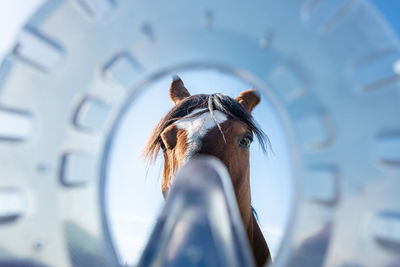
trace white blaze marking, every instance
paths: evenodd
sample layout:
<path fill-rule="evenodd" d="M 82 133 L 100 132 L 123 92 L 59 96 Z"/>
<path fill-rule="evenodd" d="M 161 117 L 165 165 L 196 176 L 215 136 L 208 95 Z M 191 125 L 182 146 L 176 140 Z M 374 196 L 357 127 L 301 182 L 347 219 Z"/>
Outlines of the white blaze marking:
<path fill-rule="evenodd" d="M 214 110 L 215 121 L 211 116 L 210 112 L 206 112 L 200 115 L 193 117 L 189 117 L 197 113 L 207 109 L 196 109 L 182 119 L 175 122 L 175 124 L 179 129 L 183 129 L 186 131 L 188 147 L 182 164 L 189 160 L 201 147 L 202 143 L 202 138 L 213 128 L 218 125 L 216 123 L 220 124 L 227 120 L 227 115 L 217 110 Z"/>

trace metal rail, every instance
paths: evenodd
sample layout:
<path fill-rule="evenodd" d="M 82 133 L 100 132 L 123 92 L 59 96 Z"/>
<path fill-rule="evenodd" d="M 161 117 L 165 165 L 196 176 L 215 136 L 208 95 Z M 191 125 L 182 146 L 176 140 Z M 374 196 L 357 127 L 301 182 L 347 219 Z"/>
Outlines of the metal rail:
<path fill-rule="evenodd" d="M 217 158 L 202 156 L 190 160 L 177 174 L 161 214 L 142 256 L 139 266 L 227 266 L 231 267 L 240 266 L 255 266 L 237 205 L 229 175 L 225 167 Z"/>

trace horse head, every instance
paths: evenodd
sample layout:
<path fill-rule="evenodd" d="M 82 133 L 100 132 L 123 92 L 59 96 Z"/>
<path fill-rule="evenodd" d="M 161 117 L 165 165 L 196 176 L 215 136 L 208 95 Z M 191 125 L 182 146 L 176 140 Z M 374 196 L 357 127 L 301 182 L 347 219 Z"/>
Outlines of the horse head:
<path fill-rule="evenodd" d="M 174 106 L 155 128 L 145 148 L 145 155 L 151 159 L 155 159 L 160 149 L 163 151 L 164 161 L 164 166 L 162 182 L 162 194 L 166 197 L 177 170 L 192 157 L 201 154 L 211 155 L 220 159 L 226 166 L 230 175 L 242 219 L 255 255 L 257 263 L 261 261 L 266 261 L 269 256 L 268 248 L 254 217 L 251 203 L 249 149 L 255 135 L 263 148 L 268 139 L 261 129 L 257 127 L 251 115 L 252 110 L 260 101 L 260 97 L 257 91 L 253 89 L 247 90 L 234 99 L 221 94 L 203 95 L 205 94 L 194 95 L 190 94 L 179 77 L 175 77 L 170 86 L 169 94 Z M 257 255 L 254 246 L 254 238 L 261 239 L 255 242 L 262 243 L 263 248 L 257 247 L 263 255 Z"/>

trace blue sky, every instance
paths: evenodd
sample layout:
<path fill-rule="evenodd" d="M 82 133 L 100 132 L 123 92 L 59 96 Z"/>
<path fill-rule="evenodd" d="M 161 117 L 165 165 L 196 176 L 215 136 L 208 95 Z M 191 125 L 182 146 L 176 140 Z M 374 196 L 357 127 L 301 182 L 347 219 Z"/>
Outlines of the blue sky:
<path fill-rule="evenodd" d="M 400 1 L 396 0 L 373 0 L 369 1 L 372 2 L 379 10 L 384 16 L 389 23 L 390 23 L 397 33 L 399 36 L 400 32 L 400 18 L 399 14 L 400 10 Z"/>

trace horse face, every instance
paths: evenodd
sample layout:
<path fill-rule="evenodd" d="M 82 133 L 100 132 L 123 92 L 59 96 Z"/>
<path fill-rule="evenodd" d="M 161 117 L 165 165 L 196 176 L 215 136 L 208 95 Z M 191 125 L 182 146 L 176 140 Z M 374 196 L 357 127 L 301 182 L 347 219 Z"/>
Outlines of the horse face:
<path fill-rule="evenodd" d="M 245 124 L 239 121 L 229 118 L 228 120 L 221 124 L 221 130 L 216 126 L 207 133 L 202 140 L 200 150 L 196 153 L 201 154 L 205 154 L 214 156 L 220 159 L 226 166 L 231 177 L 233 186 L 237 196 L 241 193 L 239 190 L 243 185 L 248 184 L 249 176 L 249 150 L 253 139 L 253 135 L 252 133 Z"/>
<path fill-rule="evenodd" d="M 190 158 L 199 154 L 205 154 L 217 157 L 225 164 L 230 174 L 244 225 L 258 266 L 262 266 L 270 257 L 269 250 L 258 224 L 252 213 L 249 174 L 249 148 L 253 138 L 253 131 L 264 149 L 265 140 L 269 145 L 269 140 L 262 130 L 257 127 L 250 114 L 252 110 L 261 100 L 255 90 L 244 91 L 235 99 L 219 94 L 191 96 L 180 79 L 176 77 L 170 86 L 170 97 L 175 106 L 159 123 L 154 130 L 143 152 L 148 159 L 155 160 L 160 149 L 162 149 L 165 158 L 162 185 L 162 190 L 164 197 L 167 195 L 175 173 Z"/>
<path fill-rule="evenodd" d="M 205 154 L 214 156 L 220 159 L 226 166 L 231 177 L 237 198 L 240 206 L 241 199 L 245 199 L 246 204 L 250 202 L 249 178 L 249 148 L 253 138 L 252 132 L 246 124 L 229 116 L 218 110 L 214 110 L 212 115 L 208 108 L 200 107 L 195 109 L 189 114 L 170 125 L 161 133 L 161 139 L 165 160 L 162 187 L 162 192 L 165 197 L 173 180 L 173 175 L 180 167 L 192 157 L 199 154 Z M 180 79 L 176 79 L 171 83 L 170 92 L 170 97 L 174 104 L 177 105 L 190 95 Z M 236 99 L 249 114 L 258 103 L 261 100 L 254 90 L 249 90 L 244 92 Z"/>
<path fill-rule="evenodd" d="M 253 138 L 252 133 L 244 123 L 231 118 L 219 111 L 214 111 L 216 121 L 214 121 L 209 112 L 205 112 L 200 115 L 195 115 L 203 110 L 202 109 L 195 110 L 187 116 L 177 121 L 168 127 L 162 132 L 161 137 L 164 149 L 164 155 L 165 163 L 164 168 L 163 193 L 165 195 L 172 181 L 174 172 L 178 169 L 191 158 L 199 154 L 205 154 L 214 156 L 220 159 L 227 167 L 231 177 L 235 189 L 248 180 L 249 172 L 249 148 Z M 216 126 L 218 122 L 220 127 Z"/>

